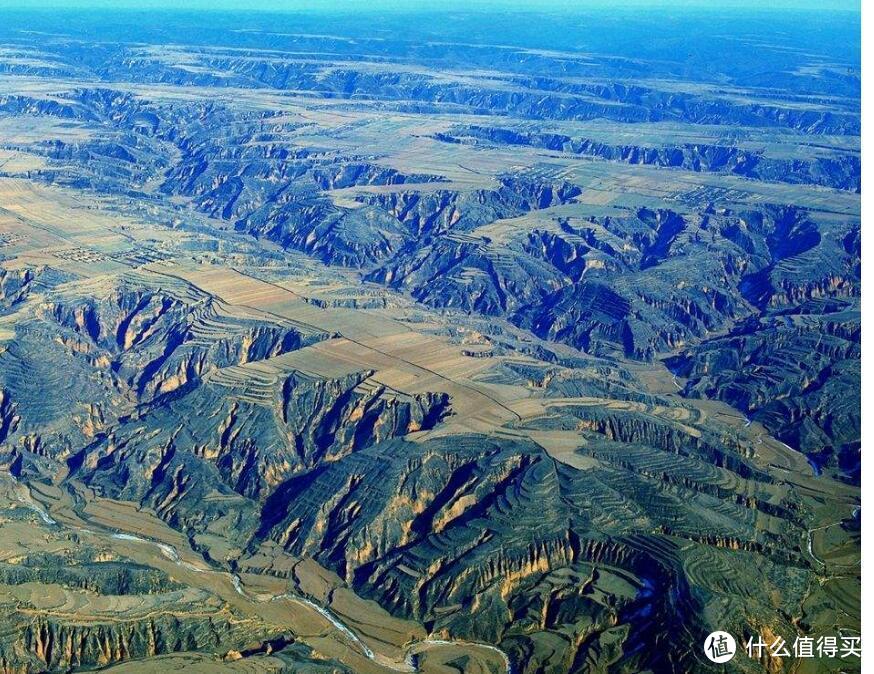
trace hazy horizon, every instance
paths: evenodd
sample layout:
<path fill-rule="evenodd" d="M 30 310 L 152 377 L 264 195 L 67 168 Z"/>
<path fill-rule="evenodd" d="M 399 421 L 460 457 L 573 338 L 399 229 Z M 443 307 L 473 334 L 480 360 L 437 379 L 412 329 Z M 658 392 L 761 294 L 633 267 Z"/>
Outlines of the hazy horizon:
<path fill-rule="evenodd" d="M 861 674 L 862 605 L 862 29 L 856 0 L 0 0 L 0 674 L 159 674 L 640 674 L 758 674 L 767 664 L 825 674 Z"/>
<path fill-rule="evenodd" d="M 242 3 L 231 0 L 191 0 L 181 8 L 179 3 L 168 0 L 52 0 L 45 2 L 38 0 L 0 0 L 0 10 L 131 10 L 305 12 L 309 11 L 356 12 L 468 11 L 503 9 L 519 10 L 580 11 L 596 9 L 695 9 L 729 10 L 736 9 L 768 11 L 777 10 L 796 10 L 861 12 L 861 3 L 854 0 L 773 0 L 766 8 L 753 0 L 719 0 L 715 2 L 704 0 L 624 0 L 617 2 L 597 0 L 581 3 L 570 0 L 429 0 L 414 4 L 397 0 L 351 0 L 340 5 L 332 0 L 302 0 L 288 1 L 264 0 Z"/>

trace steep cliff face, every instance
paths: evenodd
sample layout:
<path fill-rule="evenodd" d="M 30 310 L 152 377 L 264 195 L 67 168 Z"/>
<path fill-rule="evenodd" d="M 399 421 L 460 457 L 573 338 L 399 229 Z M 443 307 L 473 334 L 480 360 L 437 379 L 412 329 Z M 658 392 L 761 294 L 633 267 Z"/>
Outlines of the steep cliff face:
<path fill-rule="evenodd" d="M 370 266 L 404 250 L 418 246 L 424 237 L 438 236 L 452 230 L 463 230 L 477 225 L 566 202 L 578 194 L 580 189 L 568 184 L 542 184 L 505 178 L 497 189 L 462 192 L 449 190 L 421 191 L 421 187 L 375 194 L 362 193 L 356 197 L 356 208 L 339 207 L 326 197 L 291 186 L 270 198 L 265 198 L 263 207 L 246 208 L 235 215 L 223 212 L 223 217 L 237 217 L 236 229 L 263 235 L 288 247 L 307 252 L 327 262 L 349 266 Z M 408 178 L 397 178 L 391 184 L 422 181 L 426 176 Z M 319 185 L 326 184 L 326 179 L 319 179 Z"/>
<path fill-rule="evenodd" d="M 553 628 L 547 615 L 563 604 L 557 595 L 568 591 L 565 601 L 583 603 L 595 622 L 603 627 L 610 621 L 611 609 L 570 589 L 576 578 L 586 578 L 592 572 L 586 560 L 588 546 L 568 525 L 575 518 L 561 503 L 560 479 L 555 466 L 532 446 L 495 442 L 476 436 L 415 444 L 397 442 L 362 452 L 284 484 L 265 504 L 261 533 L 295 553 L 310 555 L 335 569 L 362 592 L 395 611 L 422 619 L 434 631 L 446 630 L 498 643 L 510 633 Z M 561 586 L 551 597 L 547 587 L 554 581 Z M 557 580 L 562 568 L 568 574 L 564 582 Z"/>
<path fill-rule="evenodd" d="M 379 209 L 370 207 L 358 208 L 340 208 L 322 196 L 289 194 L 267 202 L 264 207 L 246 215 L 236 222 L 236 229 L 273 240 L 285 247 L 305 252 L 327 263 L 353 267 L 365 267 L 387 258 L 403 248 L 409 242 L 409 234 L 396 220 Z"/>
<path fill-rule="evenodd" d="M 396 392 L 371 379 L 372 372 L 364 371 L 333 378 L 309 375 L 282 365 L 282 356 L 328 337 L 325 333 L 280 319 L 270 321 L 241 314 L 179 280 L 157 287 L 134 275 L 108 286 L 98 281 L 71 285 L 22 312 L 15 338 L 0 355 L 0 442 L 18 471 L 41 471 L 41 462 L 63 461 L 74 474 L 105 493 L 149 504 L 170 522 L 197 528 L 217 519 L 243 520 L 253 506 L 245 499 L 262 499 L 288 478 L 390 438 L 432 428 L 451 411 L 449 397 L 442 392 L 411 395 Z M 73 395 L 45 397 L 45 386 L 50 382 Z M 227 495 L 225 501 L 204 504 L 203 500 L 214 488 Z"/>
<path fill-rule="evenodd" d="M 415 298 L 434 306 L 464 309 L 491 315 L 501 315 L 547 339 L 568 343 L 593 353 L 618 352 L 645 359 L 656 350 L 665 348 L 682 334 L 691 335 L 724 322 L 738 307 L 725 296 L 708 297 L 696 287 L 672 289 L 679 297 L 673 302 L 648 298 L 656 289 L 622 280 L 664 263 L 672 254 L 672 246 L 678 244 L 688 224 L 677 212 L 641 209 L 632 216 L 579 223 L 561 220 L 555 229 L 537 229 L 519 235 L 509 244 L 493 245 L 487 236 L 450 235 L 399 259 L 370 274 L 369 278 L 411 291 Z M 654 278 L 661 291 L 671 287 Z M 642 319 L 645 315 L 652 326 L 648 331 Z"/>
<path fill-rule="evenodd" d="M 26 583 L 39 583 L 85 590 L 96 594 L 116 595 L 153 594 L 180 590 L 183 586 L 170 579 L 166 574 L 156 569 L 127 560 L 105 560 L 93 559 L 98 555 L 73 557 L 69 555 L 42 554 L 30 555 L 24 559 L 16 559 L 14 563 L 0 562 L 0 583 L 7 585 L 20 585 Z"/>
<path fill-rule="evenodd" d="M 816 134 L 858 134 L 859 116 L 844 110 L 826 110 L 780 105 L 773 101 L 739 101 L 637 84 L 609 82 L 583 82 L 539 75 L 535 69 L 530 76 L 474 82 L 450 79 L 423 72 L 399 72 L 395 69 L 357 69 L 346 63 L 325 70 L 313 63 L 293 62 L 284 65 L 224 55 L 200 55 L 197 70 L 178 68 L 134 53 L 106 65 L 106 75 L 148 82 L 204 86 L 274 87 L 318 92 L 327 97 L 353 100 L 363 97 L 376 97 L 402 111 L 421 111 L 424 106 L 458 106 L 474 112 L 484 111 L 534 120 L 583 120 L 603 118 L 619 122 L 638 122 L 672 120 L 695 123 L 716 123 L 771 128 L 790 128 Z M 551 60 L 542 67 L 554 70 L 568 67 Z M 504 58 L 517 60 L 519 55 L 514 54 Z"/>
<path fill-rule="evenodd" d="M 81 340 L 76 347 L 109 369 L 141 396 L 150 397 L 171 391 L 201 377 L 210 370 L 275 357 L 317 341 L 321 336 L 315 331 L 307 333 L 289 325 L 270 324 L 234 317 L 206 295 L 186 296 L 142 286 L 123 284 L 113 288 L 109 294 L 65 302 L 49 302 L 41 307 L 40 317 L 52 319 Z"/>
<path fill-rule="evenodd" d="M 835 157 L 817 157 L 807 160 L 793 160 L 771 157 L 759 150 L 747 150 L 730 145 L 690 144 L 667 146 L 619 145 L 587 138 L 578 138 L 558 133 L 541 133 L 494 127 L 472 126 L 458 126 L 448 133 L 439 133 L 434 136 L 443 142 L 528 146 L 592 157 L 628 164 L 682 169 L 695 172 L 729 173 L 759 180 L 821 185 L 860 192 L 860 160 L 858 154 L 848 153 Z"/>
<path fill-rule="evenodd" d="M 740 283 L 746 254 L 731 242 L 720 259 L 713 259 L 707 250 L 708 219 L 690 221 L 675 211 L 640 209 L 624 217 L 590 218 L 586 220 L 560 219 L 549 228 L 536 228 L 516 234 L 510 243 L 493 244 L 487 235 L 452 235 L 442 238 L 371 273 L 368 278 L 406 290 L 426 304 L 502 316 L 548 340 L 563 342 L 593 354 L 615 354 L 645 360 L 730 323 L 750 312 L 739 291 L 729 290 Z M 694 283 L 689 280 L 689 263 L 696 269 Z M 696 277 L 708 277 L 706 284 Z"/>
<path fill-rule="evenodd" d="M 99 442 L 75 456 L 71 464 L 84 481 L 109 495 L 150 503 L 163 516 L 185 526 L 201 526 L 205 520 L 223 515 L 208 512 L 198 500 L 214 488 L 260 500 L 285 480 L 379 442 L 415 431 L 430 429 L 451 411 L 447 394 L 399 395 L 368 381 L 367 371 L 337 379 L 322 379 L 295 372 L 265 382 L 249 378 L 247 371 L 230 369 L 209 378 L 205 384 L 141 409 Z"/>
<path fill-rule="evenodd" d="M 15 431 L 20 418 L 15 411 L 15 407 L 6 391 L 0 389 L 0 443 L 4 442 L 11 433 Z"/>
<path fill-rule="evenodd" d="M 40 616 L 14 632 L 14 637 L 0 644 L 0 670 L 5 674 L 34 674 L 45 671 L 61 671 L 96 668 L 131 659 L 137 659 L 175 652 L 215 648 L 226 642 L 234 629 L 229 616 L 203 617 L 199 619 L 158 615 L 154 618 L 117 622 L 77 624 Z"/>
<path fill-rule="evenodd" d="M 502 250 L 484 238 L 454 234 L 434 240 L 430 245 L 420 247 L 415 253 L 398 257 L 369 274 L 366 278 L 403 290 L 409 290 L 414 298 L 430 306 L 470 311 L 492 316 L 502 316 L 521 307 L 541 301 L 552 290 L 560 287 L 566 282 L 561 272 L 540 260 L 524 255 L 512 255 L 512 251 Z"/>
<path fill-rule="evenodd" d="M 305 13 L 264 19 L 264 30 L 165 23 L 132 38 L 107 25 L 98 44 L 75 25 L 29 32 L 1 25 L 0 72 L 7 73 L 0 102 L 0 542 L 0 674 L 88 670 L 146 657 L 169 669 L 267 669 L 324 674 L 388 667 L 426 672 L 553 674 L 698 671 L 706 633 L 815 635 L 858 628 L 858 501 L 861 224 L 859 219 L 858 82 L 852 46 L 757 21 L 737 28 L 750 50 L 699 22 L 696 30 L 633 31 L 633 16 L 621 17 L 622 54 L 580 53 L 579 41 L 604 44 L 598 28 L 507 16 L 549 49 L 441 39 L 438 22 L 404 26 L 382 15 L 379 38 L 337 13 L 335 38 L 314 23 L 285 31 L 283 21 L 307 23 Z M 472 36 L 495 33 L 494 16 L 483 19 L 453 13 L 453 23 Z M 762 667 L 740 655 L 730 671 L 751 674 Z M 694 54 L 677 65 L 678 35 Z"/>
<path fill-rule="evenodd" d="M 312 556 L 337 572 L 361 592 L 397 613 L 416 617 L 436 633 L 446 632 L 498 643 L 531 671 L 586 671 L 587 664 L 602 667 L 621 623 L 629 624 L 641 649 L 632 656 L 640 667 L 659 667 L 658 638 L 645 616 L 655 612 L 677 616 L 671 630 L 693 639 L 700 627 L 678 616 L 697 614 L 709 600 L 709 590 L 691 593 L 674 536 L 684 538 L 703 558 L 724 559 L 719 550 L 747 550 L 768 565 L 789 565 L 795 573 L 806 566 L 800 546 L 754 530 L 760 512 L 785 519 L 799 533 L 792 504 L 776 506 L 726 486 L 735 479 L 765 480 L 762 494 L 769 492 L 768 477 L 749 467 L 742 450 L 726 437 L 702 437 L 648 415 L 569 407 L 555 416 L 588 438 L 586 453 L 596 461 L 588 471 L 578 471 L 553 460 L 534 444 L 469 435 L 417 443 L 394 441 L 367 449 L 285 482 L 265 503 L 258 537 L 274 541 L 292 553 Z M 552 658 L 543 654 L 542 645 L 554 639 L 561 644 Z M 680 613 L 667 609 L 670 604 L 684 607 Z"/>
<path fill-rule="evenodd" d="M 156 287 L 133 278 L 106 287 L 98 282 L 70 288 L 25 310 L 16 328 L 15 340 L 5 342 L 0 353 L 0 427 L 3 441 L 25 444 L 31 449 L 64 459 L 75 449 L 94 440 L 116 419 L 132 412 L 136 406 L 185 388 L 195 387 L 210 371 L 275 357 L 327 337 L 323 333 L 287 323 L 259 321 L 237 315 L 183 283 L 172 289 Z M 44 394 L 46 385 L 71 394 L 54 396 L 47 401 Z"/>
<path fill-rule="evenodd" d="M 742 410 L 752 419 L 757 420 L 792 447 L 808 454 L 819 467 L 829 466 L 844 473 L 850 480 L 859 478 L 860 452 L 861 405 L 858 386 L 860 350 L 860 316 L 857 304 L 837 305 L 825 315 L 794 313 L 749 322 L 740 326 L 729 335 L 711 340 L 668 361 L 669 365 L 678 375 L 689 378 L 685 394 L 718 398 Z"/>
<path fill-rule="evenodd" d="M 740 213 L 738 226 L 727 229 L 726 235 L 746 247 L 753 246 L 755 255 L 764 258 L 742 278 L 739 289 L 747 301 L 761 309 L 784 309 L 808 300 L 857 297 L 860 293 L 860 279 L 858 272 L 860 253 L 851 243 L 855 230 L 850 223 L 819 223 L 806 211 L 793 207 L 773 208 L 767 213 Z"/>
<path fill-rule="evenodd" d="M 181 160 L 165 176 L 160 190 L 168 194 L 187 197 L 200 210 L 214 217 L 233 221 L 237 230 L 268 238 L 286 247 L 306 252 L 326 262 L 355 267 L 366 266 L 386 257 L 402 247 L 408 235 L 395 221 L 375 208 L 340 208 L 321 192 L 356 187 L 430 183 L 442 180 L 438 175 L 407 174 L 353 157 L 346 157 L 334 152 L 309 151 L 289 145 L 285 136 L 292 127 L 280 121 L 271 124 L 268 116 L 257 131 L 244 126 L 238 133 L 217 142 L 210 129 L 181 122 L 181 130 L 173 131 L 172 140 L 180 148 Z"/>
<path fill-rule="evenodd" d="M 443 236 L 374 270 L 366 278 L 406 290 L 425 304 L 505 317 L 543 338 L 563 342 L 590 353 L 647 360 L 683 347 L 759 312 L 783 311 L 802 302 L 856 297 L 859 293 L 859 255 L 852 223 L 835 221 L 796 207 L 765 206 L 754 211 L 717 210 L 693 217 L 672 210 L 643 208 L 621 215 L 580 219 L 558 218 L 550 226 L 510 232 L 510 241 L 493 244 L 488 228 Z"/>
<path fill-rule="evenodd" d="M 584 351 L 598 352 L 600 343 L 619 352 L 634 352 L 635 345 L 629 334 L 628 321 L 631 317 L 631 306 L 628 301 L 616 293 L 606 284 L 589 281 L 562 288 L 550 295 L 540 307 L 527 307 L 516 315 L 515 320 L 520 324 L 530 328 L 537 335 L 547 339 L 571 343 Z"/>
<path fill-rule="evenodd" d="M 501 177 L 497 189 L 460 192 L 441 190 L 431 193 L 409 192 L 396 192 L 359 197 L 366 203 L 376 205 L 398 219 L 415 238 L 436 236 L 451 231 L 466 231 L 483 224 L 560 204 L 567 203 L 580 194 L 580 188 L 570 183 L 560 182 L 554 184 L 514 177 Z"/>
<path fill-rule="evenodd" d="M 238 578 L 198 560 L 196 565 L 187 560 L 198 558 L 173 532 L 169 537 L 176 545 L 127 533 L 151 521 L 150 533 L 161 537 L 172 531 L 144 510 L 115 520 L 124 533 L 101 522 L 100 513 L 108 514 L 114 506 L 86 496 L 87 506 L 80 499 L 58 520 L 48 515 L 61 491 L 21 481 L 0 471 L 0 538 L 5 542 L 0 554 L 0 672 L 7 674 L 36 674 L 40 672 L 88 671 L 149 659 L 172 669 L 199 665 L 210 670 L 225 662 L 273 654 L 273 665 L 280 670 L 324 674 L 352 671 L 339 662 L 314 651 L 289 624 L 287 613 L 273 618 L 259 614 L 260 603 L 246 595 Z M 95 517 L 85 527 L 82 518 Z"/>
<path fill-rule="evenodd" d="M 28 294 L 31 288 L 32 284 L 39 274 L 39 270 L 30 267 L 22 269 L 6 270 L 0 266 L 0 313 L 12 307 L 23 300 Z"/>
<path fill-rule="evenodd" d="M 83 120 L 99 120 L 123 134 L 116 142 L 94 142 L 91 163 L 125 164 L 144 151 L 167 169 L 160 183 L 161 193 L 187 199 L 197 210 L 233 223 L 236 229 L 307 253 L 327 263 L 366 269 L 365 278 L 399 289 L 432 306 L 506 317 L 543 338 L 563 342 L 594 354 L 650 360 L 718 332 L 756 312 L 780 311 L 804 301 L 859 295 L 858 223 L 794 206 L 718 207 L 703 195 L 691 196 L 693 208 L 625 208 L 583 218 L 552 216 L 494 245 L 483 227 L 500 220 L 574 203 L 582 188 L 538 172 L 497 176 L 497 187 L 466 190 L 440 185 L 441 175 L 388 168 L 376 157 L 289 142 L 302 123 L 272 111 L 236 111 L 216 102 L 190 101 L 176 107 L 105 89 L 77 89 L 66 95 L 68 114 Z M 783 159 L 733 145 L 686 143 L 655 147 L 601 142 L 581 136 L 543 131 L 528 122 L 514 126 L 456 125 L 436 136 L 440 141 L 474 143 L 478 149 L 508 146 L 545 149 L 627 164 L 673 168 L 683 172 L 727 173 L 757 180 L 857 189 L 858 155 L 853 152 L 813 152 L 805 158 Z M 538 77 L 538 101 L 520 92 L 514 99 L 514 113 L 524 115 L 527 108 L 560 105 L 559 116 L 575 117 L 574 106 L 621 105 L 610 113 L 648 119 L 712 120 L 716 114 L 738 116 L 744 123 L 821 132 L 851 119 L 767 103 L 754 106 L 631 84 L 585 83 Z M 333 69 L 322 73 L 307 62 L 259 67 L 228 57 L 197 55 L 205 63 L 221 62 L 231 83 L 237 76 L 249 86 L 298 83 L 343 99 L 371 86 L 369 97 L 394 99 L 408 86 L 413 100 L 467 101 L 464 84 L 434 81 L 428 75 Z M 155 81 L 193 81 L 210 76 L 172 69 L 150 60 L 138 76 Z M 495 115 L 504 109 L 504 93 L 484 89 L 477 103 Z M 54 147 L 55 159 L 88 165 L 79 153 Z M 63 114 L 36 97 L 30 104 L 38 114 Z M 176 374 L 184 381 L 197 373 L 195 365 Z M 336 200 L 330 193 L 353 189 Z M 354 188 L 391 188 L 357 192 Z"/>

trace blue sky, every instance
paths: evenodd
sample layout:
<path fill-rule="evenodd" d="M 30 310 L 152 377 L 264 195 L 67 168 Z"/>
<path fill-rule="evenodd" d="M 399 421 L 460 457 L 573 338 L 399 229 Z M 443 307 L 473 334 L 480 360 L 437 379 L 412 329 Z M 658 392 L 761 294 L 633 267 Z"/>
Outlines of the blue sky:
<path fill-rule="evenodd" d="M 608 8 L 649 7 L 741 8 L 849 10 L 860 11 L 861 0 L 768 0 L 767 4 L 759 0 L 420 0 L 192 0 L 181 2 L 177 0 L 0 0 L 0 8 L 14 9 L 35 8 L 83 8 L 106 9 L 116 8 L 161 9 L 165 8 L 199 10 L 217 9 L 262 10 L 294 10 L 310 9 L 325 10 L 354 9 L 372 11 L 380 11 L 417 8 L 455 10 L 476 8 L 487 9 L 507 8 L 520 9 L 582 9 L 588 7 Z"/>

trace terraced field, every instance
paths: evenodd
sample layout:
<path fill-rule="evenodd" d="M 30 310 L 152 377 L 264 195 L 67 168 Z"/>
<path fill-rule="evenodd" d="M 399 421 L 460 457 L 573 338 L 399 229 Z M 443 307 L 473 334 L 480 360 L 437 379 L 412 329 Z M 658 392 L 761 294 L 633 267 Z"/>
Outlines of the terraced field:
<path fill-rule="evenodd" d="M 710 13 L 638 17 L 569 11 L 564 25 L 539 12 L 386 13 L 365 24 L 358 13 L 210 14 L 49 13 L 0 10 L 0 673 L 67 671 L 542 673 L 712 671 L 702 646 L 710 631 L 728 630 L 742 646 L 723 672 L 860 672 L 858 657 L 749 657 L 742 644 L 757 634 L 792 640 L 858 634 L 860 627 L 860 324 L 861 262 L 858 15 L 741 14 L 736 42 L 717 35 Z"/>

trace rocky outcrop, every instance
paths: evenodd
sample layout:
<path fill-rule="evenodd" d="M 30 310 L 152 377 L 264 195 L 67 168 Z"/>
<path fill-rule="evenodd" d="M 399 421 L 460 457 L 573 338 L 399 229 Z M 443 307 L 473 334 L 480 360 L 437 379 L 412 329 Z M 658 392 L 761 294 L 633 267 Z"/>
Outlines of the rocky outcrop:
<path fill-rule="evenodd" d="M 791 507 L 775 508 L 769 503 L 756 504 L 740 492 L 715 496 L 727 474 L 762 479 L 724 438 L 702 438 L 641 415 L 603 413 L 594 408 L 583 416 L 568 409 L 566 419 L 610 440 L 593 454 L 604 459 L 602 467 L 580 472 L 555 462 L 531 444 L 470 435 L 414 444 L 397 440 L 367 449 L 285 482 L 263 505 L 259 535 L 297 554 L 312 556 L 336 571 L 362 593 L 398 613 L 422 620 L 428 628 L 500 644 L 514 660 L 536 668 L 538 642 L 573 634 L 561 647 L 562 657 L 595 658 L 610 642 L 614 624 L 631 624 L 637 643 L 658 638 L 645 617 L 654 611 L 673 616 L 696 614 L 703 596 L 691 596 L 674 536 L 706 549 L 743 549 L 777 563 L 804 566 L 800 549 L 755 532 L 756 510 L 796 520 Z M 735 524 L 730 531 L 695 514 L 707 502 L 731 505 Z M 604 582 L 619 568 L 646 580 L 636 588 Z M 639 665 L 657 666 L 659 648 L 641 648 Z M 641 446 L 665 447 L 660 472 L 651 473 L 654 454 Z M 673 626 L 678 633 L 694 635 L 699 628 L 683 620 Z M 631 463 L 612 465 L 619 457 L 629 455 Z M 652 509 L 652 498 L 661 500 L 665 508 Z M 682 613 L 666 607 L 665 602 L 683 606 Z M 645 530 L 661 532 L 651 536 L 639 534 Z"/>
<path fill-rule="evenodd" d="M 580 188 L 570 183 L 560 182 L 555 184 L 513 177 L 502 177 L 496 190 L 477 190 L 469 193 L 441 190 L 431 193 L 407 192 L 396 192 L 358 197 L 365 203 L 377 206 L 397 218 L 414 237 L 426 239 L 453 231 L 463 232 L 500 219 L 512 217 L 534 210 L 543 209 L 569 202 L 581 193 Z"/>
<path fill-rule="evenodd" d="M 316 331 L 306 331 L 290 324 L 267 323 L 232 316 L 212 299 L 189 288 L 183 288 L 191 295 L 179 294 L 140 285 L 122 283 L 103 295 L 67 302 L 48 302 L 40 308 L 42 316 L 50 318 L 85 342 L 76 344 L 75 349 L 88 354 L 94 363 L 108 368 L 141 396 L 149 397 L 170 392 L 204 376 L 208 371 L 279 356 L 325 337 Z"/>
<path fill-rule="evenodd" d="M 233 628 L 228 617 L 179 618 L 172 615 L 159 615 L 152 618 L 117 622 L 76 624 L 38 615 L 20 630 L 12 640 L 4 640 L 0 647 L 0 671 L 11 674 L 35 674 L 39 672 L 100 667 L 125 660 L 144 658 L 162 654 L 216 647 L 224 641 Z"/>
<path fill-rule="evenodd" d="M 853 481 L 859 478 L 860 453 L 861 405 L 858 386 L 860 351 L 860 326 L 858 309 L 854 306 L 844 308 L 837 305 L 838 311 L 821 314 L 793 314 L 747 322 L 727 336 L 710 340 L 666 362 L 678 375 L 689 378 L 684 394 L 719 398 L 742 410 L 792 447 L 808 454 L 817 466 L 834 468 Z"/>
<path fill-rule="evenodd" d="M 7 310 L 26 298 L 33 286 L 34 281 L 39 276 L 39 271 L 30 267 L 8 270 L 0 267 L 0 312 Z"/>
<path fill-rule="evenodd" d="M 105 595 L 149 594 L 181 589 L 181 585 L 173 581 L 165 574 L 156 569 L 138 564 L 130 560 L 106 561 L 96 561 L 84 559 L 70 559 L 60 555 L 31 556 L 15 563 L 0 563 L 0 584 L 17 585 L 25 583 L 57 584 L 69 588 L 81 589 Z"/>
<path fill-rule="evenodd" d="M 706 144 L 687 144 L 671 146 L 618 145 L 586 138 L 578 138 L 556 133 L 540 133 L 503 128 L 474 126 L 461 126 L 448 133 L 439 133 L 434 136 L 441 141 L 461 143 L 489 143 L 501 145 L 522 145 L 630 164 L 682 169 L 697 172 L 729 173 L 759 180 L 819 185 L 860 192 L 860 155 L 851 153 L 832 157 L 817 157 L 809 160 L 772 158 L 761 151 L 745 150 L 737 147 Z"/>
<path fill-rule="evenodd" d="M 70 464 L 77 476 L 108 495 L 147 503 L 163 517 L 181 527 L 199 529 L 212 519 L 226 516 L 228 508 L 242 508 L 239 499 L 217 504 L 215 510 L 202 506 L 203 495 L 218 486 L 224 492 L 261 500 L 286 480 L 390 438 L 432 428 L 451 410 L 446 394 L 400 395 L 367 380 L 368 372 L 337 379 L 321 379 L 295 372 L 271 382 L 246 381 L 246 371 L 231 369 L 186 393 L 180 392 L 132 415 L 122 426 L 72 458 Z M 238 532 L 240 537 L 255 524 L 251 523 Z M 180 426 L 178 419 L 190 420 Z"/>
<path fill-rule="evenodd" d="M 858 82 L 852 46 L 799 30 L 769 31 L 767 49 L 741 49 L 697 20 L 653 30 L 622 19 L 623 39 L 603 54 L 604 31 L 509 14 L 525 46 L 462 43 L 382 15 L 378 40 L 338 14 L 336 31 L 226 30 L 228 25 L 139 27 L 136 45 L 107 25 L 98 44 L 71 24 L 62 31 L 20 31 L 0 56 L 0 71 L 13 73 L 0 98 L 4 195 L 0 242 L 0 396 L 0 525 L 14 544 L 0 565 L 0 670 L 28 673 L 108 667 L 119 661 L 185 652 L 165 662 L 325 673 L 350 669 L 320 654 L 334 649 L 356 666 L 386 633 L 420 670 L 485 670 L 484 653 L 521 674 L 699 671 L 700 645 L 709 631 L 827 634 L 835 611 L 855 630 L 852 584 L 858 545 L 857 489 L 831 479 L 858 480 L 861 228 L 858 214 Z M 808 457 L 827 477 L 818 483 L 801 460 L 718 402 L 726 402 Z M 313 631 L 295 635 L 285 619 L 287 593 L 300 594 L 293 618 Z M 677 71 L 677 25 L 693 53 Z M 396 632 L 383 611 L 421 623 Z M 470 35 L 480 19 L 461 13 L 456 24 Z M 737 27 L 750 46 L 762 23 Z M 758 666 L 739 657 L 730 665 L 745 673 Z"/>
<path fill-rule="evenodd" d="M 15 407 L 8 393 L 0 388 L 0 443 L 5 442 L 8 436 L 15 431 L 20 419 L 15 411 Z"/>
<path fill-rule="evenodd" d="M 790 128 L 817 134 L 859 134 L 859 116 L 847 110 L 821 110 L 781 104 L 772 100 L 743 101 L 674 90 L 661 90 L 653 86 L 614 82 L 583 82 L 533 75 L 496 82 L 475 82 L 435 77 L 429 73 L 336 66 L 326 71 L 306 63 L 294 62 L 282 65 L 220 55 L 202 55 L 197 70 L 175 68 L 163 63 L 134 57 L 109 65 L 114 77 L 136 77 L 139 81 L 206 86 L 261 86 L 314 91 L 326 97 L 353 100 L 362 97 L 374 97 L 394 104 L 393 108 L 405 111 L 421 110 L 423 106 L 447 105 L 473 112 L 540 120 L 583 120 L 603 118 L 618 122 L 676 121 L 706 124 L 716 123 L 771 128 Z M 551 62 L 549 68 L 564 67 Z M 225 74 L 217 78 L 215 71 Z"/>

